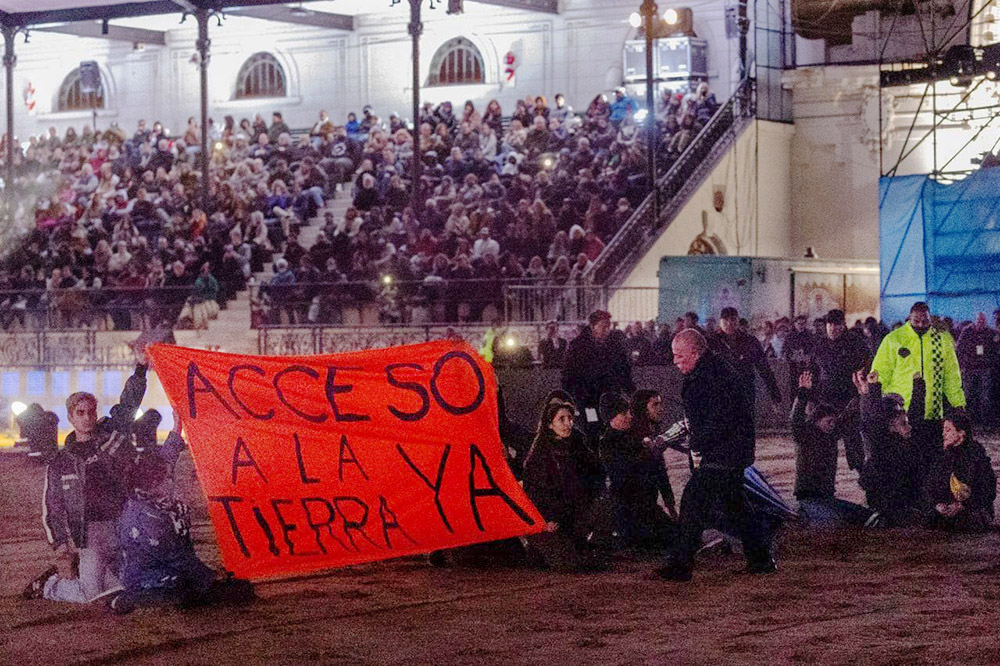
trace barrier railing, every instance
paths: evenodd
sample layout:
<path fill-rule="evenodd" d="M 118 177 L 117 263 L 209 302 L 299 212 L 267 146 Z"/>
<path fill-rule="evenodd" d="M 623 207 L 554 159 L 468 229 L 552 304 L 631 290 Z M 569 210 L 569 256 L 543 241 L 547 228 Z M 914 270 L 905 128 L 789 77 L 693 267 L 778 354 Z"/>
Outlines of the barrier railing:
<path fill-rule="evenodd" d="M 434 324 L 379 326 L 324 326 L 264 327 L 258 328 L 258 352 L 263 355 L 303 355 L 344 352 L 389 347 L 445 339 L 464 340 L 477 349 L 481 346 L 489 326 L 482 323 L 467 324 Z M 509 340 L 518 346 L 525 346 L 532 350 L 537 349 L 538 342 L 545 336 L 545 326 L 542 322 L 535 324 L 508 324 L 499 329 L 504 344 Z M 580 322 L 563 322 L 564 335 L 571 332 L 574 337 Z"/>
<path fill-rule="evenodd" d="M 45 330 L 9 333 L 0 333 L 0 367 L 7 369 L 16 368 L 36 368 L 109 367 L 126 368 L 135 363 L 134 353 L 128 344 L 136 338 L 135 332 L 99 332 L 89 328 L 88 330 Z"/>
<path fill-rule="evenodd" d="M 715 114 L 656 184 L 660 203 L 659 219 L 654 219 L 654 197 L 652 193 L 637 207 L 633 214 L 618 231 L 585 275 L 593 284 L 612 283 L 624 279 L 635 263 L 652 245 L 663 230 L 663 225 L 672 220 L 753 118 L 755 104 L 754 83 L 751 78 L 743 81 L 732 96 Z"/>
<path fill-rule="evenodd" d="M 384 281 L 263 285 L 253 292 L 254 328 L 309 326 L 329 327 L 412 326 L 491 323 L 498 320 L 510 324 L 556 321 L 585 321 L 590 312 L 599 309 L 610 310 L 617 321 L 644 321 L 656 318 L 658 307 L 658 288 L 616 288 L 583 284 L 554 285 L 538 282 L 487 280 L 469 280 L 408 282 Z"/>
<path fill-rule="evenodd" d="M 138 288 L 116 287 L 81 289 L 72 288 L 60 289 L 0 290 L 0 327 L 5 332 L 85 329 L 106 330 L 145 330 L 163 323 L 174 325 L 186 301 L 194 292 L 193 287 L 179 287 Z"/>

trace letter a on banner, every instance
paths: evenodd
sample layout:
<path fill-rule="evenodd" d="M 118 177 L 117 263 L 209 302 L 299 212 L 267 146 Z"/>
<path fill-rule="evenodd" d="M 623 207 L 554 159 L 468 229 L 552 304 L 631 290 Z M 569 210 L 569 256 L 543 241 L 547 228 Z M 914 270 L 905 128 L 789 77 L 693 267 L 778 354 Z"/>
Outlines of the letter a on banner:
<path fill-rule="evenodd" d="M 205 495 L 225 567 L 240 576 L 259 580 L 537 533 L 545 522 L 512 475 L 498 434 L 497 391 L 493 369 L 466 343 L 441 342 L 336 355 L 285 357 L 258 357 L 226 354 L 159 344 L 149 349 L 154 368 L 173 407 L 184 415 L 184 429 Z"/>

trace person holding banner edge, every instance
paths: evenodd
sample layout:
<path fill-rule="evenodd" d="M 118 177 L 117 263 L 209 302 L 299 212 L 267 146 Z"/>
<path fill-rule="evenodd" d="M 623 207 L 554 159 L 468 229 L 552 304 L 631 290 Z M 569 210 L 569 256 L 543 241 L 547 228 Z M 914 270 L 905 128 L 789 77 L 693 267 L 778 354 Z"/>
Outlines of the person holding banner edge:
<path fill-rule="evenodd" d="M 135 450 L 130 438 L 135 414 L 145 394 L 148 363 L 144 349 L 134 347 L 137 363 L 109 417 L 98 420 L 96 396 L 86 392 L 77 392 L 68 397 L 66 403 L 69 420 L 74 429 L 66 438 L 65 447 L 56 453 L 47 466 L 44 486 L 42 519 L 46 536 L 54 551 L 55 563 L 28 585 L 22 595 L 28 599 L 41 598 L 78 603 L 88 603 L 118 587 L 118 548 L 117 525 L 127 498 L 127 481 L 135 461 Z"/>

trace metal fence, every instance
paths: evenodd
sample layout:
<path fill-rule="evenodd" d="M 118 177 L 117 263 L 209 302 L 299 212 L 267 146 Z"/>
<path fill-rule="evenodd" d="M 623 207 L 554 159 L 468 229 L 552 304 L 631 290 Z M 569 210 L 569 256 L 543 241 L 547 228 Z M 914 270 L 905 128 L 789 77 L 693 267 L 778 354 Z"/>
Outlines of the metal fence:
<path fill-rule="evenodd" d="M 40 331 L 0 334 L 0 367 L 6 368 L 97 367 L 128 367 L 136 361 L 129 344 L 135 335 L 126 334 L 119 335 L 109 332 L 100 332 L 93 330 L 40 330 Z"/>
<path fill-rule="evenodd" d="M 445 339 L 464 340 L 477 349 L 481 346 L 490 326 L 480 323 L 447 325 L 435 324 L 413 325 L 335 327 L 327 326 L 266 327 L 258 328 L 258 352 L 263 355 L 305 355 L 346 352 L 377 348 L 383 348 Z M 509 341 L 511 346 L 526 347 L 533 351 L 537 348 L 538 342 L 545 337 L 545 327 L 543 323 L 531 324 L 510 324 L 499 330 L 504 345 Z M 563 322 L 564 337 L 569 334 L 574 337 L 579 327 L 580 322 Z"/>
<path fill-rule="evenodd" d="M 617 321 L 630 321 L 656 319 L 659 289 L 585 285 L 527 284 L 523 281 L 475 280 L 404 282 L 386 281 L 318 283 L 282 286 L 261 286 L 253 293 L 253 328 L 308 326 L 330 327 L 429 326 L 456 324 L 489 324 L 499 320 L 508 323 L 535 323 L 551 321 L 584 321 L 593 310 L 610 310 Z"/>
<path fill-rule="evenodd" d="M 0 291 L 0 327 L 6 332 L 88 329 L 101 330 L 146 330 L 164 322 L 173 324 L 193 291 L 192 287 L 129 288 L 125 287 L 9 290 Z"/>
<path fill-rule="evenodd" d="M 511 285 L 507 288 L 507 310 L 505 320 L 511 322 L 563 321 L 586 321 L 590 313 L 597 309 L 611 312 L 613 320 L 621 322 L 646 321 L 657 318 L 659 294 L 659 289 L 655 287 L 624 287 L 589 285 L 559 286 L 533 286 Z"/>

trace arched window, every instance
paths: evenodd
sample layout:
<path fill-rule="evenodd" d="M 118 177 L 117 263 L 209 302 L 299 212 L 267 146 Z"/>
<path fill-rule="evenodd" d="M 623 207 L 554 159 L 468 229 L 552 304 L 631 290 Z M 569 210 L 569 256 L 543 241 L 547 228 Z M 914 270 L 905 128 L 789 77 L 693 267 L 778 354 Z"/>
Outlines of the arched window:
<path fill-rule="evenodd" d="M 251 56 L 242 66 L 238 74 L 235 95 L 236 99 L 285 97 L 287 93 L 285 73 L 281 65 L 273 55 L 262 51 Z"/>
<path fill-rule="evenodd" d="M 431 61 L 429 77 L 427 85 L 436 86 L 485 83 L 483 58 L 479 51 L 469 40 L 460 37 L 448 41 L 438 49 Z"/>
<path fill-rule="evenodd" d="M 61 112 L 78 111 L 105 108 L 105 96 L 102 82 L 99 81 L 96 92 L 82 92 L 81 87 L 80 71 L 78 67 L 70 72 L 64 79 L 59 89 L 56 111 Z"/>

